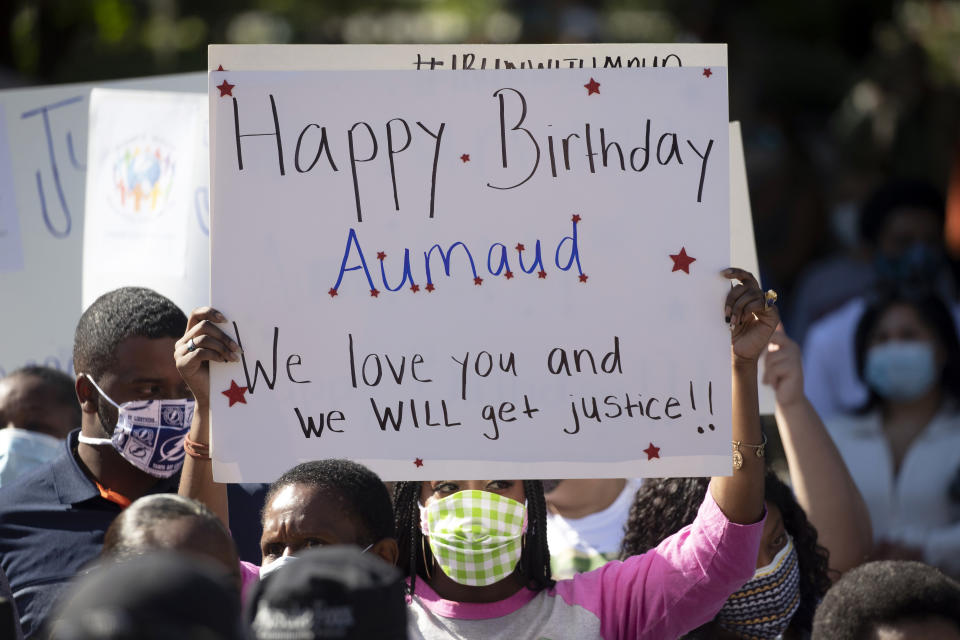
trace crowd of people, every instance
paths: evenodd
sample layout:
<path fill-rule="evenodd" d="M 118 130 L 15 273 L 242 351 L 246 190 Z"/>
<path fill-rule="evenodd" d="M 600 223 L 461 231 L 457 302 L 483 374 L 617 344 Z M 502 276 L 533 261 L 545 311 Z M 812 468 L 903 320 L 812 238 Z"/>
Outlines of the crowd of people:
<path fill-rule="evenodd" d="M 730 474 L 711 478 L 609 479 L 445 479 L 387 484 L 366 466 L 345 459 L 323 459 L 295 465 L 267 487 L 215 483 L 210 454 L 209 361 L 236 361 L 241 347 L 221 328 L 228 319 L 208 306 L 186 314 L 154 290 L 127 287 L 102 295 L 78 319 L 74 347 L 75 379 L 41 367 L 23 368 L 0 380 L 0 637 L 67 639 L 186 638 L 545 639 L 722 638 L 801 639 L 960 638 L 960 347 L 955 286 L 943 244 L 943 200 L 926 184 L 898 183 L 881 188 L 863 209 L 863 235 L 876 246 L 869 287 L 836 296 L 838 308 L 810 324 L 803 347 L 788 336 L 774 301 L 751 274 L 734 267 L 723 272 L 733 285 L 717 314 L 730 326 L 733 443 Z M 758 400 L 758 385 L 771 385 L 776 395 L 775 431 L 763 432 Z M 780 443 L 786 465 L 774 470 L 768 440 Z"/>

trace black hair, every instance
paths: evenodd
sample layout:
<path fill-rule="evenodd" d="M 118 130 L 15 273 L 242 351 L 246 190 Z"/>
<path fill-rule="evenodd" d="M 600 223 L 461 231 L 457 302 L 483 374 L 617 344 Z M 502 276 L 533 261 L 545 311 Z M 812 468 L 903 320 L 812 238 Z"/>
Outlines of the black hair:
<path fill-rule="evenodd" d="M 12 379 L 16 377 L 32 377 L 40 380 L 52 394 L 56 403 L 67 406 L 76 406 L 79 414 L 79 405 L 76 394 L 73 377 L 59 370 L 51 367 L 36 365 L 29 365 L 17 369 L 7 374 L 6 379 Z"/>
<path fill-rule="evenodd" d="M 147 551 L 155 549 L 152 532 L 155 528 L 162 528 L 164 523 L 183 518 L 195 518 L 203 529 L 222 535 L 227 540 L 232 540 L 231 535 L 219 518 L 203 504 L 195 500 L 176 494 L 155 494 L 142 497 L 135 501 L 118 516 L 106 531 L 101 556 L 113 558 L 122 558 L 142 554 Z"/>
<path fill-rule="evenodd" d="M 81 316 L 75 332 L 73 357 L 75 370 L 79 373 L 85 373 L 97 380 L 114 362 L 116 350 L 122 341 L 130 337 L 161 338 L 180 338 L 186 331 L 187 317 L 172 301 L 150 289 L 135 287 L 124 287 L 104 294 L 95 300 Z"/>
<path fill-rule="evenodd" d="M 629 515 L 621 548 L 621 558 L 640 554 L 656 547 L 663 540 L 693 522 L 708 490 L 709 478 L 646 479 L 637 493 Z M 785 530 L 791 535 L 797 552 L 800 575 L 800 605 L 790 622 L 790 629 L 809 633 L 817 604 L 830 586 L 828 570 L 828 551 L 818 544 L 816 530 L 809 522 L 805 513 L 796 500 L 791 489 L 768 469 L 765 476 L 765 499 L 780 509 Z M 690 637 L 716 637 L 712 622 L 691 633 Z"/>
<path fill-rule="evenodd" d="M 836 582 L 823 599 L 814 619 L 812 639 L 817 640 L 865 640 L 873 636 L 875 627 L 882 624 L 892 624 L 906 620 L 920 620 L 931 617 L 941 617 L 951 621 L 960 632 L 960 584 L 933 567 L 919 562 L 907 561 L 875 561 L 857 567 L 849 571 Z"/>
<path fill-rule="evenodd" d="M 551 576 L 550 555 L 547 540 L 547 514 L 542 482 L 538 480 L 524 480 L 523 485 L 527 503 L 527 531 L 518 568 L 520 574 L 526 581 L 526 586 L 534 592 L 552 587 L 555 583 Z M 397 531 L 398 553 L 401 562 L 408 560 L 409 593 L 414 594 L 417 576 L 427 579 L 427 562 L 433 563 L 433 557 L 428 545 L 424 544 L 420 526 L 420 508 L 421 482 L 405 481 L 394 485 L 393 504 Z"/>
<path fill-rule="evenodd" d="M 285 486 L 299 484 L 317 488 L 330 493 L 349 517 L 355 519 L 362 527 L 362 537 L 356 542 L 361 545 L 372 544 L 384 539 L 394 537 L 394 522 L 389 493 L 380 478 L 372 471 L 363 465 L 346 459 L 323 459 L 299 464 L 284 473 L 269 486 L 265 501 L 265 509 L 277 492 Z"/>
<path fill-rule="evenodd" d="M 872 301 L 859 321 L 854 341 L 858 376 L 863 380 L 869 344 L 877 325 L 887 310 L 896 305 L 905 305 L 914 308 L 923 324 L 933 331 L 945 354 L 945 364 L 940 383 L 945 394 L 960 402 L 960 342 L 954 317 L 948 305 L 936 294 L 924 292 L 914 295 L 904 292 L 888 292 Z M 861 412 L 869 411 L 882 403 L 882 398 L 870 388 L 868 399 Z"/>
<path fill-rule="evenodd" d="M 859 222 L 861 238 L 875 244 L 892 214 L 899 209 L 917 209 L 931 212 L 942 222 L 945 216 L 945 201 L 942 195 L 933 185 L 921 180 L 896 180 L 883 185 L 874 191 L 861 208 Z"/>

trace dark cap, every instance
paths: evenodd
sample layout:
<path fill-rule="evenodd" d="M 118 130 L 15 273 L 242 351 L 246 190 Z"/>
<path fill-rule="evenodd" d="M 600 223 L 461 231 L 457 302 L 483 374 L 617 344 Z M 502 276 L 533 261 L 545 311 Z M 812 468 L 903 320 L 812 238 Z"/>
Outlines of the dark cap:
<path fill-rule="evenodd" d="M 363 553 L 356 546 L 342 545 L 309 550 L 297 556 L 297 560 L 263 578 L 253 592 L 245 614 L 255 640 L 306 640 L 321 639 L 406 640 L 406 603 L 402 574 L 376 555 Z"/>
<path fill-rule="evenodd" d="M 215 640 L 239 640 L 242 636 L 239 593 L 222 567 L 204 559 L 165 551 L 151 553 L 97 566 L 70 586 L 50 627 L 50 640 L 112 640 L 173 638 Z"/>

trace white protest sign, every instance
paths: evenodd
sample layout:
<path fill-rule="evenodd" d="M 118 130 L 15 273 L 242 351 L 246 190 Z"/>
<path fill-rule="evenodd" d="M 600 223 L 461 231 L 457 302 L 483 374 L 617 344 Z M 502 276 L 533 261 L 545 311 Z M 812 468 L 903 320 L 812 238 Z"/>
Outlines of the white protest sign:
<path fill-rule="evenodd" d="M 239 72 L 211 74 L 212 207 L 211 252 L 212 303 L 229 317 L 245 351 L 243 363 L 212 366 L 215 477 L 220 481 L 272 479 L 299 460 L 341 456 L 361 460 L 387 479 L 439 477 L 583 477 L 729 473 L 730 406 L 729 333 L 722 321 L 722 301 L 728 287 L 718 274 L 729 263 L 729 157 L 725 68 L 619 71 L 496 72 L 484 74 L 412 74 L 400 72 Z"/>
<path fill-rule="evenodd" d="M 94 86 L 201 92 L 206 90 L 204 73 L 196 73 L 110 82 L 77 84 L 0 91 L 0 129 L 4 129 L 5 152 L 12 158 L 12 177 L 0 174 L 0 186 L 4 191 L 0 206 L 0 217 L 10 220 L 10 196 L 18 222 L 22 269 L 0 271 L 0 298 L 8 302 L 0 307 L 0 326 L 7 328 L 0 339 L 0 375 L 22 365 L 32 363 L 45 364 L 72 373 L 73 333 L 81 311 L 81 279 L 84 191 L 86 169 L 88 97 Z"/>
<path fill-rule="evenodd" d="M 209 268 L 207 195 L 209 182 L 208 111 L 206 94 L 95 89 L 90 96 L 90 109 L 83 263 L 83 300 L 84 308 L 105 292 L 126 285 L 147 286 L 165 295 L 186 311 L 208 303 L 209 294 Z"/>

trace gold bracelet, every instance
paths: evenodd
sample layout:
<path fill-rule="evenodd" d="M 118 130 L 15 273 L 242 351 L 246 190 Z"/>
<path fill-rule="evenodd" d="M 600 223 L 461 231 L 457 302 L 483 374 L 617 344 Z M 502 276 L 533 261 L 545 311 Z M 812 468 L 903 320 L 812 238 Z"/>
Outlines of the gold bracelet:
<path fill-rule="evenodd" d="M 743 465 L 743 457 L 740 451 L 740 446 L 750 447 L 755 449 L 755 453 L 758 458 L 763 458 L 766 444 L 767 444 L 767 438 L 765 434 L 762 434 L 763 439 L 761 444 L 758 445 L 746 444 L 741 441 L 733 441 L 733 466 L 734 470 L 740 470 Z"/>

